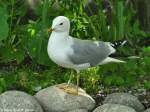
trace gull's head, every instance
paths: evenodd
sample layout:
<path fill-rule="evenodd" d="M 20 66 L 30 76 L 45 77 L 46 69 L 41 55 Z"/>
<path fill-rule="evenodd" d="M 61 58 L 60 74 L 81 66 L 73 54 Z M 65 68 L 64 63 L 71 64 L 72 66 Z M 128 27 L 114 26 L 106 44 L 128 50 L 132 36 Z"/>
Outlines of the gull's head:
<path fill-rule="evenodd" d="M 70 22 L 68 18 L 64 16 L 59 16 L 55 18 L 52 23 L 52 31 L 59 32 L 69 32 L 70 26 Z"/>

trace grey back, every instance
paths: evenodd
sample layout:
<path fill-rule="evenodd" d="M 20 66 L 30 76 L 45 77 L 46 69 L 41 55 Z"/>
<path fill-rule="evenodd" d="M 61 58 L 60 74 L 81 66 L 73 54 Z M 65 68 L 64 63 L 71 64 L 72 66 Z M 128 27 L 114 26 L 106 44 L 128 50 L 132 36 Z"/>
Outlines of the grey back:
<path fill-rule="evenodd" d="M 74 38 L 73 37 L 74 41 L 74 42 L 72 46 L 71 46 L 74 52 L 75 53 L 71 55 L 70 53 L 68 56 L 68 57 L 73 64 L 79 64 L 90 63 L 91 68 L 92 67 L 95 66 L 101 62 L 108 57 L 111 53 L 110 46 L 109 47 L 107 42 L 107 45 L 105 42 L 99 41 L 98 44 L 95 43 L 89 40 L 82 40 Z"/>

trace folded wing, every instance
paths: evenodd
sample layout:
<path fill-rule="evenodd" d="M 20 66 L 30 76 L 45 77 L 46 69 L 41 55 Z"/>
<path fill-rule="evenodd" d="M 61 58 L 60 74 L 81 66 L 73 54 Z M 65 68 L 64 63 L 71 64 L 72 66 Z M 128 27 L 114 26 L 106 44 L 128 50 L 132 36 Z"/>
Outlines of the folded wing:
<path fill-rule="evenodd" d="M 82 40 L 74 38 L 73 39 L 73 43 L 71 47 L 73 50 L 73 54 L 68 54 L 68 57 L 73 64 L 77 64 L 78 66 L 78 64 L 89 63 L 91 67 L 94 66 L 98 65 L 98 64 L 104 60 L 111 54 L 115 52 L 115 49 L 111 46 L 109 42 L 105 42 L 99 41 L 94 42 L 89 40 Z"/>

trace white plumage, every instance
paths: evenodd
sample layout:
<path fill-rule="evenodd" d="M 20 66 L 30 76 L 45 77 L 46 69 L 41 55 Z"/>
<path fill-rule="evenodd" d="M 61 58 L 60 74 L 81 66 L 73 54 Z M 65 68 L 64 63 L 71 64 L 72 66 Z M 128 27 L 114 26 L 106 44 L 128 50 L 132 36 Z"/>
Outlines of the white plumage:
<path fill-rule="evenodd" d="M 63 16 L 58 16 L 53 20 L 52 27 L 52 32 L 49 39 L 47 48 L 48 54 L 52 61 L 61 66 L 66 68 L 70 68 L 76 70 L 78 75 L 77 76 L 77 93 L 78 95 L 79 77 L 79 71 L 83 69 L 86 69 L 92 67 L 110 62 L 125 62 L 123 61 L 109 57 L 109 55 L 115 52 L 116 51 L 111 45 L 109 42 L 96 41 L 86 40 L 82 40 L 69 36 L 70 23 L 69 19 Z"/>
<path fill-rule="evenodd" d="M 84 40 L 77 39 L 70 36 L 69 35 L 70 24 L 69 19 L 63 16 L 57 16 L 53 21 L 52 28 L 53 30 L 51 35 L 50 36 L 47 49 L 49 57 L 57 64 L 63 67 L 67 68 L 71 68 L 76 70 L 80 70 L 95 66 L 103 64 L 110 62 L 125 62 L 123 61 L 109 57 L 109 55 L 115 52 L 116 51 L 111 45 L 109 42 L 96 41 Z"/>

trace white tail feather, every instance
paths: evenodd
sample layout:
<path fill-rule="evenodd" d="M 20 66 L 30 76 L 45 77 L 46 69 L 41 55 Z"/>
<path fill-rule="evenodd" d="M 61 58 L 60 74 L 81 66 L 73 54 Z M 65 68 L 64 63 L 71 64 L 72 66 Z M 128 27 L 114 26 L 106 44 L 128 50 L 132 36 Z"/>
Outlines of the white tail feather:
<path fill-rule="evenodd" d="M 108 57 L 100 63 L 98 64 L 100 65 L 105 64 L 110 62 L 123 63 L 127 63 L 125 61 L 119 60 L 114 58 Z"/>

